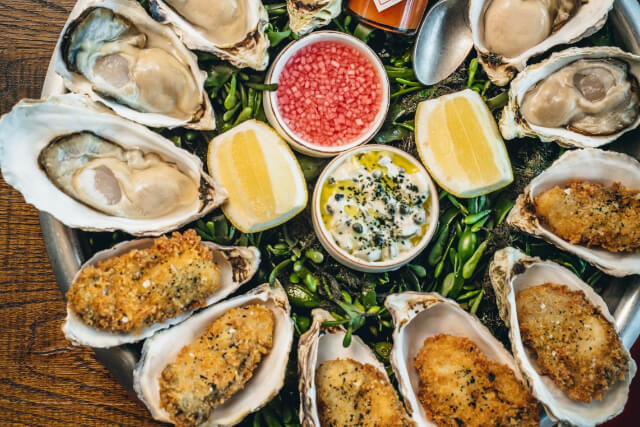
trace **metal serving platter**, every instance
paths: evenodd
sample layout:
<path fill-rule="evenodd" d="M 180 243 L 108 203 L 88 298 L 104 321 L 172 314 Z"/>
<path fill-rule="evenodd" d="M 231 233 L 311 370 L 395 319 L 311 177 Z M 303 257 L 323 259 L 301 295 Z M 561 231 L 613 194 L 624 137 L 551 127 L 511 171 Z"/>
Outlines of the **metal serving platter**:
<path fill-rule="evenodd" d="M 75 230 L 67 227 L 45 212 L 39 212 L 40 222 L 49 259 L 61 291 L 65 295 L 82 263 L 91 255 L 84 252 L 79 233 Z M 636 275 L 614 281 L 602 295 L 615 319 L 616 326 L 621 332 L 622 341 L 628 349 L 632 346 L 640 334 L 640 276 Z M 640 3 L 636 0 L 616 0 L 614 8 L 609 17 L 615 35 L 627 51 L 640 54 Z M 108 349 L 94 349 L 96 358 L 104 364 L 118 381 L 133 395 L 132 376 L 138 356 L 134 346 L 125 346 Z M 66 92 L 62 80 L 54 71 L 52 60 L 43 86 L 42 97 Z M 624 141 L 615 143 L 616 150 L 624 151 L 640 159 L 640 132 L 636 131 L 628 134 Z M 547 417 L 541 424 L 546 425 L 551 423 Z"/>

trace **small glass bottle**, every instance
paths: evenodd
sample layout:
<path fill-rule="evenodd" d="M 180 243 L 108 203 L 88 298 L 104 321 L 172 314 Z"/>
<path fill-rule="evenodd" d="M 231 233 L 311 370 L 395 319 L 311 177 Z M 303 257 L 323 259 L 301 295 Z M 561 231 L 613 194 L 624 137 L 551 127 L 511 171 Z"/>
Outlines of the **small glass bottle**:
<path fill-rule="evenodd" d="M 348 9 L 354 16 L 364 23 L 383 30 L 407 35 L 411 35 L 415 34 L 425 12 L 428 0 L 349 0 Z"/>

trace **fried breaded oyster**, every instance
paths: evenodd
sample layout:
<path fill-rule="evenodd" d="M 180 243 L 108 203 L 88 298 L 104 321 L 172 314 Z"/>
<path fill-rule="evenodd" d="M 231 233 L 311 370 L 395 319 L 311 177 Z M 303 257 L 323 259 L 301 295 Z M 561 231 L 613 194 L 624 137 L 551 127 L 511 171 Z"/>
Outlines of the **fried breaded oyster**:
<path fill-rule="evenodd" d="M 429 419 L 439 426 L 538 426 L 540 419 L 540 409 L 537 402 L 508 366 L 489 360 L 473 341 L 467 338 L 444 334 L 440 334 L 426 339 L 423 346 L 416 356 L 414 365 L 419 377 L 418 397 L 426 412 Z"/>
<path fill-rule="evenodd" d="M 554 233 L 570 243 L 584 245 L 588 247 L 601 247 L 612 252 L 635 252 L 640 250 L 640 191 L 630 190 L 618 182 L 609 187 L 598 183 L 583 181 L 572 181 L 562 187 L 556 186 L 538 195 L 534 200 L 535 212 Z"/>
<path fill-rule="evenodd" d="M 159 383 L 161 405 L 170 415 L 176 426 L 183 427 L 197 426 L 208 420 L 211 412 L 244 388 L 265 355 L 269 353 L 273 345 L 274 313 L 265 306 L 255 304 L 231 309 L 215 320 L 197 340 L 181 349 L 175 360 L 164 367 Z"/>
<path fill-rule="evenodd" d="M 204 306 L 207 298 L 220 287 L 220 269 L 213 261 L 213 255 L 210 249 L 203 245 L 194 230 L 188 230 L 182 234 L 174 232 L 171 238 L 161 237 L 155 240 L 152 247 L 145 249 L 134 249 L 122 255 L 107 259 L 94 266 L 83 268 L 75 279 L 67 295 L 70 309 L 87 325 L 102 330 L 117 332 L 136 332 L 148 326 L 166 321 L 188 311 Z"/>
<path fill-rule="evenodd" d="M 351 335 L 342 325 L 334 325 L 327 323 L 334 319 L 332 314 L 322 309 L 317 308 L 312 311 L 313 321 L 308 330 L 300 336 L 298 347 L 298 363 L 300 402 L 300 424 L 304 427 L 416 427 L 415 423 L 405 409 L 390 381 L 385 367 L 370 347 L 356 334 Z M 349 342 L 345 348 L 345 337 Z"/>
<path fill-rule="evenodd" d="M 540 401 L 548 415 L 562 425 L 590 427 L 602 424 L 623 411 L 629 395 L 629 387 L 637 369 L 629 353 L 616 336 L 615 321 L 602 297 L 588 284 L 582 280 L 571 270 L 557 263 L 530 256 L 516 248 L 508 247 L 496 251 L 489 267 L 489 274 L 500 316 L 509 330 L 509 338 L 514 358 L 533 395 Z M 576 399 L 588 396 L 591 400 L 587 403 Z"/>
<path fill-rule="evenodd" d="M 605 392 L 616 382 L 624 379 L 628 369 L 629 360 L 619 337 L 612 324 L 585 297 L 582 291 L 572 291 L 565 285 L 547 283 L 529 287 L 519 292 L 516 297 L 517 314 L 523 343 L 541 368 L 541 373 L 550 377 L 556 385 L 572 399 L 587 403 L 602 398 Z"/>
<path fill-rule="evenodd" d="M 587 148 L 567 151 L 530 182 L 518 197 L 506 220 L 507 224 L 514 226 L 521 231 L 542 239 L 580 258 L 612 276 L 621 277 L 640 273 L 640 237 L 638 225 L 640 225 L 640 162 L 632 156 L 614 151 Z"/>
<path fill-rule="evenodd" d="M 318 410 L 321 426 L 326 427 L 404 427 L 414 426 L 413 422 L 409 419 L 392 386 L 380 371 L 371 365 L 358 362 L 351 359 L 336 359 L 324 362 L 317 368 L 316 379 Z"/>
<path fill-rule="evenodd" d="M 284 385 L 290 352 L 294 336 L 294 327 L 286 292 L 277 281 L 272 284 L 264 283 L 244 293 L 206 307 L 175 326 L 158 332 L 145 341 L 133 374 L 133 387 L 137 395 L 155 420 L 182 426 L 233 426 L 242 422 L 247 416 L 263 407 L 276 397 Z"/>

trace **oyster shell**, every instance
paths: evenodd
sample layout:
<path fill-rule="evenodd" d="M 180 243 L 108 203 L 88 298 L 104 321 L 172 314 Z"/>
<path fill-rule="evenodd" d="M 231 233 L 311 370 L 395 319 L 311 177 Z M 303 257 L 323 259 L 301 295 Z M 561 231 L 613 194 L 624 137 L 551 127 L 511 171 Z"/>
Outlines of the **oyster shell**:
<path fill-rule="evenodd" d="M 157 21 L 171 26 L 188 48 L 210 52 L 223 59 L 227 60 L 237 67 L 248 67 L 258 70 L 263 70 L 267 67 L 269 58 L 267 50 L 270 44 L 265 32 L 269 21 L 267 12 L 260 0 L 149 0 L 151 15 Z"/>
<path fill-rule="evenodd" d="M 507 366 L 513 371 L 517 380 L 524 381 L 513 358 L 505 348 L 478 319 L 465 311 L 454 301 L 433 293 L 404 292 L 390 295 L 385 299 L 385 306 L 391 314 L 395 328 L 393 335 L 393 347 L 390 358 L 391 365 L 398 381 L 398 385 L 408 411 L 413 420 L 420 426 L 436 426 L 428 417 L 418 398 L 419 378 L 413 363 L 426 338 L 442 334 L 446 334 L 469 338 L 491 360 Z"/>
<path fill-rule="evenodd" d="M 571 290 L 578 290 L 583 292 L 585 296 L 604 316 L 614 326 L 614 319 L 609 312 L 606 304 L 598 294 L 569 270 L 555 263 L 528 256 L 514 248 L 509 247 L 496 252 L 490 266 L 489 272 L 496 297 L 501 318 L 509 328 L 509 334 L 513 353 L 521 371 L 527 379 L 534 396 L 543 403 L 549 416 L 556 420 L 578 426 L 594 426 L 614 417 L 622 411 L 627 400 L 631 381 L 636 371 L 636 364 L 625 349 L 629 358 L 628 373 L 624 381 L 620 381 L 607 391 L 603 398 L 587 404 L 572 400 L 547 377 L 539 374 L 537 362 L 532 360 L 521 339 L 516 308 L 515 293 L 530 287 L 550 282 L 565 285 Z"/>
<path fill-rule="evenodd" d="M 220 285 L 217 291 L 206 300 L 207 307 L 227 297 L 252 278 L 257 271 L 260 261 L 260 251 L 254 247 L 243 247 L 223 246 L 210 242 L 201 242 L 212 251 L 214 261 L 220 269 L 221 276 Z M 99 330 L 83 323 L 76 313 L 67 305 L 67 317 L 62 327 L 65 337 L 75 345 L 82 345 L 97 348 L 107 348 L 140 341 L 151 336 L 158 331 L 179 323 L 193 315 L 194 309 L 164 323 L 153 325 L 143 329 L 138 333 L 116 333 Z M 133 250 L 147 249 L 153 245 L 154 239 L 150 238 L 146 238 L 122 242 L 109 249 L 98 252 L 84 263 L 75 277 L 77 278 L 81 271 L 89 266 L 95 266 L 104 260 L 122 255 Z"/>
<path fill-rule="evenodd" d="M 478 58 L 493 83 L 503 87 L 513 78 L 516 72 L 522 70 L 530 58 L 542 54 L 555 46 L 573 43 L 596 32 L 603 26 L 613 5 L 613 0 L 592 1 L 584 2 L 577 0 L 560 1 L 556 0 L 470 0 L 469 9 L 469 20 L 475 46 L 478 53 Z"/>
<path fill-rule="evenodd" d="M 536 216 L 533 201 L 539 194 L 556 186 L 562 186 L 573 180 L 583 180 L 589 182 L 595 182 L 609 186 L 617 182 L 632 190 L 640 190 L 640 162 L 625 154 L 588 148 L 569 151 L 564 154 L 547 169 L 531 181 L 522 194 L 518 197 L 514 206 L 507 217 L 507 222 L 525 232 L 531 234 L 581 258 L 608 274 L 619 277 L 640 273 L 640 253 L 626 252 L 613 253 L 601 248 L 593 248 L 569 243 L 550 231 Z"/>
<path fill-rule="evenodd" d="M 177 147 L 170 141 L 145 127 L 116 116 L 111 111 L 81 95 L 68 94 L 55 96 L 43 101 L 23 100 L 0 120 L 0 165 L 5 180 L 23 194 L 27 202 L 52 215 L 69 227 L 95 231 L 121 230 L 134 235 L 159 235 L 182 226 L 204 215 L 221 204 L 226 199 L 226 192 L 215 185 L 212 178 L 205 173 L 199 158 Z"/>
<path fill-rule="evenodd" d="M 211 104 L 204 88 L 206 73 L 198 68 L 196 56 L 186 48 L 170 29 L 154 21 L 137 1 L 117 0 L 80 0 L 72 11 L 59 39 L 54 56 L 55 70 L 63 79 L 66 87 L 73 92 L 87 95 L 107 106 L 123 117 L 153 127 L 175 127 L 182 126 L 198 129 L 215 129 L 215 124 Z"/>
<path fill-rule="evenodd" d="M 275 316 L 274 340 L 271 352 L 264 358 L 243 390 L 236 393 L 232 398 L 216 408 L 204 425 L 213 426 L 228 426 L 237 424 L 250 413 L 258 410 L 275 397 L 284 384 L 287 362 L 293 339 L 293 322 L 289 316 L 290 308 L 284 289 L 278 284 L 272 287 L 264 283 L 247 293 L 219 303 L 199 312 L 180 324 L 164 331 L 157 333 L 144 344 L 141 357 L 134 372 L 134 388 L 138 396 L 148 408 L 154 419 L 165 422 L 172 422 L 167 412 L 161 406 L 158 379 L 166 365 L 174 360 L 180 350 L 196 338 L 217 318 L 230 309 L 251 304 L 261 304 L 272 310 Z"/>
<path fill-rule="evenodd" d="M 580 147 L 598 147 L 617 140 L 622 134 L 640 126 L 640 113 L 638 80 L 640 76 L 640 56 L 631 54 L 614 47 L 594 47 L 590 48 L 572 48 L 553 54 L 550 58 L 524 69 L 512 83 L 509 92 L 509 103 L 504 109 L 499 125 L 505 139 L 529 136 L 540 138 L 543 142 L 556 141 L 562 145 Z M 552 100 L 555 107 L 550 106 Z"/>
<path fill-rule="evenodd" d="M 346 330 L 341 326 L 329 327 L 323 326 L 323 322 L 335 320 L 330 313 L 322 309 L 314 309 L 312 313 L 313 321 L 309 330 L 300 337 L 298 347 L 298 364 L 300 399 L 300 422 L 303 427 L 320 427 L 315 381 L 317 368 L 323 363 L 331 360 L 342 359 L 350 359 L 363 364 L 371 365 L 376 369 L 388 380 L 388 376 L 383 365 L 368 346 L 357 336 L 353 335 L 349 347 L 344 347 L 343 342 Z"/>
<path fill-rule="evenodd" d="M 329 24 L 331 20 L 340 14 L 342 9 L 342 0 L 287 0 L 287 8 L 290 20 L 289 25 L 292 31 L 296 34 L 300 36 L 308 33 L 319 27 L 325 26 Z"/>

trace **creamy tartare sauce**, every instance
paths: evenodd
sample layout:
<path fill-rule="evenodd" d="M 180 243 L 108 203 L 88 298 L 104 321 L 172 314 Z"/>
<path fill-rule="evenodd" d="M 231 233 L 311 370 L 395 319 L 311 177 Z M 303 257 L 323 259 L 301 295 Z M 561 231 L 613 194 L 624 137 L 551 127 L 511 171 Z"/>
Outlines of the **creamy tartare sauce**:
<path fill-rule="evenodd" d="M 411 250 L 420 240 L 427 228 L 429 188 L 421 170 L 408 160 L 390 151 L 376 150 L 358 153 L 346 158 L 325 181 L 321 191 L 320 206 L 324 224 L 338 246 L 353 256 L 369 262 L 389 261 Z"/>

